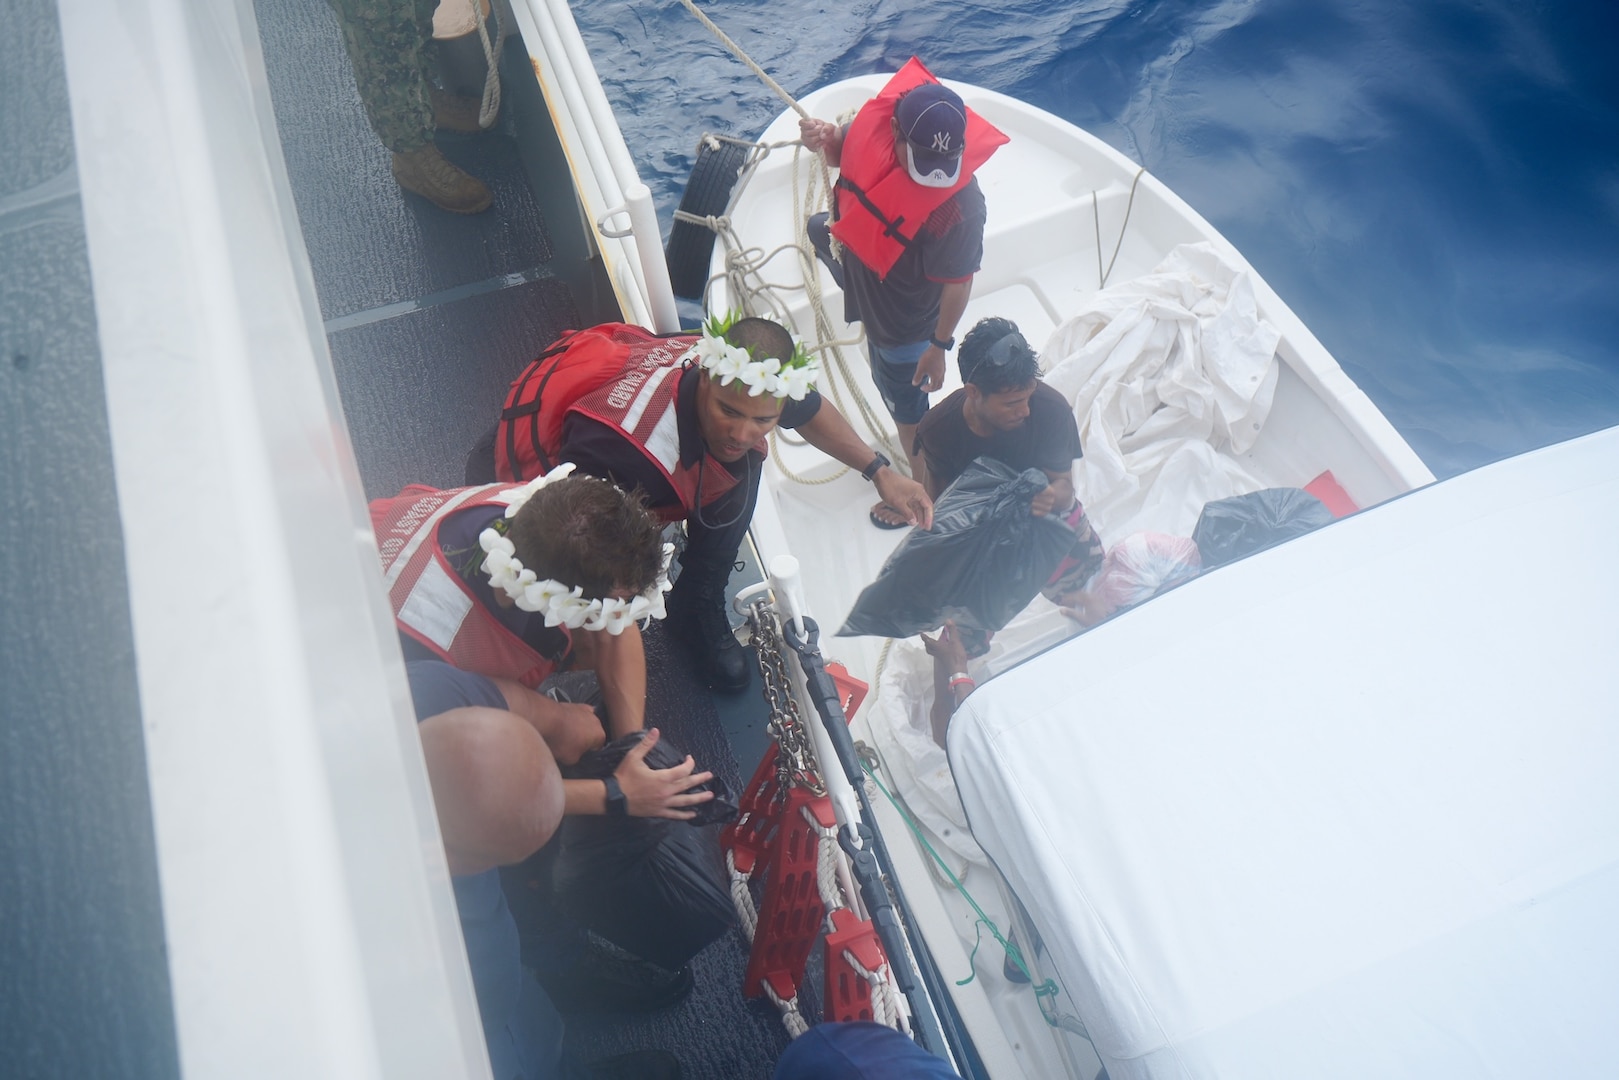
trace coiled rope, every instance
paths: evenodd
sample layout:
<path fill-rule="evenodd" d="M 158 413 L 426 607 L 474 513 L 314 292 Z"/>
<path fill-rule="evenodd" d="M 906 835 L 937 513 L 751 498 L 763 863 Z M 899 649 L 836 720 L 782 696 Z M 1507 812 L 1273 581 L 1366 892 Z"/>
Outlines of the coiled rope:
<path fill-rule="evenodd" d="M 795 140 L 764 144 L 709 134 L 704 139 L 750 147 L 738 185 L 744 186 L 771 150 L 794 147 L 792 205 L 797 211 L 794 233 L 801 239 L 766 252 L 758 248 L 744 248 L 726 215 L 699 216 L 677 211 L 674 219 L 707 227 L 720 239 L 725 251 L 724 272 L 711 279 L 704 295 L 722 275 L 730 295 L 748 315 L 762 314 L 762 306 L 786 326 L 792 320 L 778 293 L 803 290 L 812 313 L 817 344 L 810 351 L 820 353 L 827 376 L 821 388 L 828 392 L 839 412 L 851 420 L 857 415 L 871 440 L 900 469 L 908 471 L 908 458 L 881 416 L 862 393 L 842 349 L 862 342 L 864 335 L 848 340 L 837 340 L 825 309 L 815 254 L 804 235 L 802 222 L 830 205 L 833 179 L 823 154 L 816 153 L 816 163 L 808 169 L 810 186 L 801 191 L 803 143 Z M 802 118 L 809 118 L 809 113 L 690 0 L 680 2 L 730 52 Z M 781 253 L 796 251 L 801 286 L 767 282 L 764 268 Z M 806 486 L 832 483 L 850 470 L 845 467 L 821 479 L 809 479 L 785 467 L 778 453 L 775 464 L 789 480 Z"/>

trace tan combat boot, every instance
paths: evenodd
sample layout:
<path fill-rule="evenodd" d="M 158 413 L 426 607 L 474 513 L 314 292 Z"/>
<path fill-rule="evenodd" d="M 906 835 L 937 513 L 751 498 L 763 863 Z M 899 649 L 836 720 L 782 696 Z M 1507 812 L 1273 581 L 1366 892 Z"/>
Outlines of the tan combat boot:
<path fill-rule="evenodd" d="M 446 211 L 467 214 L 477 213 L 487 209 L 492 203 L 492 194 L 485 184 L 445 159 L 435 144 L 429 143 L 420 149 L 409 153 L 393 153 L 392 158 L 392 172 L 400 186 L 427 199 Z"/>
<path fill-rule="evenodd" d="M 453 94 L 430 85 L 430 94 L 434 112 L 435 125 L 440 131 L 474 134 L 484 130 L 479 123 L 482 106 L 482 99 Z"/>

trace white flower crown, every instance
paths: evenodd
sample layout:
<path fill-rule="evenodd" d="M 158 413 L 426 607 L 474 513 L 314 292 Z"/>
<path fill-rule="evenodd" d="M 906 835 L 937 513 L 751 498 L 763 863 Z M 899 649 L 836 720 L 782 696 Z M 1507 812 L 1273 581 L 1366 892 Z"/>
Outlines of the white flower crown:
<path fill-rule="evenodd" d="M 480 569 L 489 574 L 490 587 L 503 590 L 523 612 L 542 613 L 547 627 L 564 625 L 571 629 L 604 630 L 616 636 L 636 620 L 665 617 L 664 593 L 672 588 L 667 575 L 674 549 L 672 544 L 663 545 L 663 563 L 655 582 L 645 592 L 629 600 L 614 598 L 584 599 L 581 586 L 569 587 L 554 579 L 541 580 L 516 557 L 514 543 L 493 527 L 481 531 L 478 542 L 487 554 Z M 508 504 L 503 517 L 512 519 L 533 495 L 546 486 L 571 474 L 576 465 L 564 462 L 520 488 L 511 489 L 495 497 Z"/>
<path fill-rule="evenodd" d="M 804 353 L 801 346 L 795 346 L 793 355 L 784 361 L 776 358 L 756 359 L 744 348 L 731 344 L 723 336 L 730 322 L 715 319 L 704 325 L 702 335 L 681 359 L 693 358 L 724 387 L 736 379 L 748 387 L 749 396 L 768 395 L 802 400 L 812 387 L 819 370 L 818 361 Z"/>

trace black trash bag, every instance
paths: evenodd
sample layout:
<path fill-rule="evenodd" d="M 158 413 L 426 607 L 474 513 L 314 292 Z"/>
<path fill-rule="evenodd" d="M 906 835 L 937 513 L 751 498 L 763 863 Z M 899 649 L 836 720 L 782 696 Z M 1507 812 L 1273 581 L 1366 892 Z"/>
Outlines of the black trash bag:
<path fill-rule="evenodd" d="M 890 556 L 874 582 L 863 590 L 838 635 L 904 638 L 941 626 L 948 618 L 965 628 L 994 632 L 1002 628 L 1034 598 L 1075 544 L 1075 534 L 1056 516 L 1033 517 L 1028 503 L 1050 483 L 1043 472 L 1032 468 L 1019 472 L 989 457 L 978 457 L 937 500 L 931 530 L 912 529 Z"/>
<path fill-rule="evenodd" d="M 1193 534 L 1205 570 L 1222 565 L 1311 531 L 1334 520 L 1334 516 L 1319 499 L 1300 488 L 1272 488 L 1208 503 L 1203 508 Z"/>
<path fill-rule="evenodd" d="M 668 819 L 585 815 L 565 817 L 553 871 L 552 890 L 565 915 L 630 953 L 673 972 L 731 927 L 736 917 L 715 831 Z M 603 778 L 612 774 L 627 751 L 638 743 L 644 733 L 635 732 L 585 754 L 577 765 L 562 770 L 570 778 Z M 701 816 L 689 824 L 726 821 L 738 813 L 724 783 L 717 777 L 698 788 L 715 790 L 717 798 L 697 808 Z M 682 762 L 686 756 L 664 735 L 646 756 L 648 767 L 665 768 Z"/>

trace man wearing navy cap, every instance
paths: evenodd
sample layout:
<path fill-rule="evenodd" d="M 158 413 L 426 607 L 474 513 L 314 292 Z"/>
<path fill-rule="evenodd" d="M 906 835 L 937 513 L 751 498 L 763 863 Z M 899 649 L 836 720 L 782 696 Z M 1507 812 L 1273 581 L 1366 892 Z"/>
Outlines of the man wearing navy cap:
<path fill-rule="evenodd" d="M 864 323 L 873 378 L 893 419 L 914 476 L 920 476 L 912 448 L 916 426 L 928 408 L 928 393 L 942 388 L 947 358 L 983 254 L 985 199 L 973 173 L 1007 137 L 965 106 L 958 94 L 939 83 L 914 57 L 844 129 L 819 119 L 800 120 L 801 138 L 808 149 L 824 152 L 828 164 L 840 169 L 832 212 L 810 218 L 809 236 L 845 292 L 845 321 Z M 872 509 L 872 522 L 887 529 L 906 526 L 906 516 L 884 502 Z M 837 239 L 845 250 L 841 261 L 831 255 L 829 236 Z"/>

